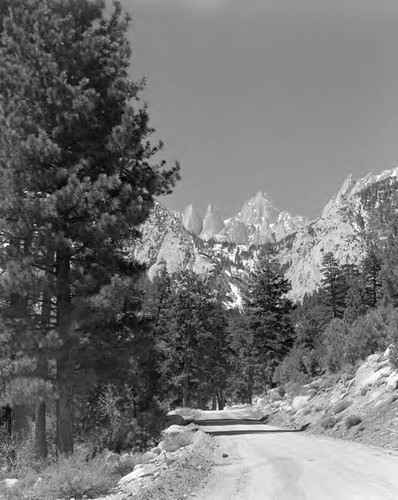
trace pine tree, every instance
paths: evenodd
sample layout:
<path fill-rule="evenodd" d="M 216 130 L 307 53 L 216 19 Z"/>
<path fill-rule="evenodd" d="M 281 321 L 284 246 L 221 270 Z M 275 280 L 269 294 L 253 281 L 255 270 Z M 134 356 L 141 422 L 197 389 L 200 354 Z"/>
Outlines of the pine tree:
<path fill-rule="evenodd" d="M 274 371 L 281 360 L 287 355 L 293 344 L 294 336 L 294 330 L 291 320 L 291 313 L 294 307 L 287 294 L 290 290 L 290 284 L 281 271 L 281 267 L 276 258 L 275 249 L 270 245 L 266 245 L 259 253 L 256 268 L 251 277 L 245 302 L 249 328 L 253 337 L 253 350 L 252 355 L 256 363 L 255 378 L 260 385 L 271 385 Z"/>
<path fill-rule="evenodd" d="M 344 313 L 346 296 L 348 288 L 348 284 L 346 276 L 343 269 L 339 264 L 331 252 L 328 252 L 323 258 L 321 271 L 323 275 L 321 286 L 324 293 L 327 305 L 330 307 L 334 318 L 342 318 Z"/>
<path fill-rule="evenodd" d="M 233 400 L 248 404 L 252 404 L 254 388 L 254 379 L 256 367 L 256 360 L 253 355 L 254 348 L 253 343 L 253 334 L 249 328 L 247 315 L 234 312 L 229 311 L 229 329 L 230 333 L 229 352 L 231 369 L 228 380 L 228 392 Z"/>
<path fill-rule="evenodd" d="M 381 264 L 381 260 L 376 249 L 370 249 L 362 263 L 362 272 L 365 283 L 365 292 L 364 303 L 370 308 L 376 308 L 381 298 L 381 294 L 382 284 L 380 278 Z"/>
<path fill-rule="evenodd" d="M 365 314 L 369 308 L 366 302 L 366 286 L 364 276 L 360 275 L 352 280 L 348 289 L 346 297 L 346 308 L 344 314 L 344 320 L 347 324 L 351 324 L 359 317 Z"/>
<path fill-rule="evenodd" d="M 389 305 L 395 308 L 398 307 L 398 225 L 398 221 L 393 218 L 390 223 L 386 238 L 382 249 L 381 260 L 382 263 L 379 275 L 382 287 L 381 288 L 382 301 L 384 305 Z"/>
<path fill-rule="evenodd" d="M 306 348 L 312 349 L 316 347 L 320 339 L 320 335 L 332 318 L 331 310 L 326 306 L 323 291 L 317 291 L 310 295 L 306 293 L 301 303 L 297 304 L 292 316 L 296 334 L 296 344 Z"/>
<path fill-rule="evenodd" d="M 129 261 L 125 249 L 129 239 L 137 237 L 136 226 L 144 221 L 153 205 L 154 196 L 170 193 L 178 175 L 178 166 L 167 171 L 150 160 L 162 147 L 149 143 L 148 110 L 138 102 L 141 85 L 127 79 L 131 53 L 126 34 L 130 19 L 122 16 L 120 6 L 117 2 L 109 19 L 103 17 L 103 2 L 98 0 L 21 0 L 10 6 L 4 18 L 0 44 L 0 233 L 3 252 L 1 266 L 3 270 L 0 283 L 2 327 L 2 336 L 11 345 L 8 354 L 14 365 L 25 360 L 51 359 L 56 367 L 55 384 L 57 395 L 57 447 L 60 453 L 70 453 L 73 449 L 72 402 L 82 374 L 94 373 L 104 346 L 114 348 L 130 334 L 118 318 L 128 316 L 135 324 L 140 302 L 133 285 L 143 269 Z M 96 339 L 96 363 L 89 362 L 88 347 Z M 19 370 L 19 374 L 33 376 L 35 368 Z"/>

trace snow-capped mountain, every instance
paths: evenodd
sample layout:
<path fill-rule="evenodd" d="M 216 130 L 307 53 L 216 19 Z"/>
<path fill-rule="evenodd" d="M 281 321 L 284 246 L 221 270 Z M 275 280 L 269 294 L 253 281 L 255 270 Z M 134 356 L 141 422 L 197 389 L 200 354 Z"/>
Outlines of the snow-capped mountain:
<path fill-rule="evenodd" d="M 248 271 L 253 267 L 256 251 L 252 244 L 261 244 L 267 241 L 276 241 L 280 261 L 292 285 L 291 298 L 299 301 L 306 293 L 310 293 L 318 288 L 322 278 L 321 272 L 323 256 L 331 251 L 340 263 L 357 263 L 365 256 L 365 233 L 368 224 L 377 208 L 391 201 L 391 193 L 398 189 L 398 168 L 384 171 L 378 175 L 370 174 L 356 181 L 351 175 L 346 179 L 338 193 L 326 204 L 319 217 L 309 223 L 302 217 L 294 217 L 277 209 L 267 195 L 261 192 L 244 204 L 241 211 L 234 217 L 223 221 L 218 211 L 212 206 L 208 207 L 203 222 L 191 205 L 182 215 L 169 210 L 157 203 L 150 218 L 141 227 L 142 238 L 132 249 L 134 257 L 148 266 L 149 276 L 153 277 L 165 261 L 169 273 L 188 268 L 200 273 L 216 276 L 230 302 L 239 306 L 240 296 L 239 290 L 244 287 Z"/>
<path fill-rule="evenodd" d="M 211 239 L 239 244 L 261 244 L 278 241 L 302 227 L 308 222 L 304 217 L 290 215 L 287 211 L 282 212 L 277 209 L 267 194 L 260 191 L 255 196 L 244 203 L 241 210 L 238 214 L 223 221 L 219 211 L 212 205 L 208 205 L 202 224 L 202 230 L 198 231 L 200 218 L 191 204 L 184 210 L 182 219 L 184 226 L 187 230 L 199 235 L 203 240 L 207 241 Z"/>
<path fill-rule="evenodd" d="M 204 274 L 212 278 L 224 292 L 226 305 L 233 307 L 240 304 L 240 296 L 239 292 L 249 263 L 243 260 L 248 255 L 244 255 L 244 250 L 235 245 L 233 249 L 229 248 L 227 244 L 217 244 L 212 247 L 184 227 L 182 215 L 174 212 L 156 202 L 148 220 L 140 226 L 141 238 L 131 243 L 130 250 L 135 260 L 146 265 L 148 276 L 152 280 L 165 265 L 169 274 L 188 269 L 200 274 Z"/>
<path fill-rule="evenodd" d="M 341 264 L 349 263 L 354 264 L 360 262 L 365 255 L 366 248 L 365 235 L 368 223 L 378 206 L 389 201 L 391 190 L 398 188 L 398 168 L 390 170 L 385 170 L 380 175 L 370 174 L 358 181 L 351 175 L 346 179 L 338 193 L 327 204 L 319 217 L 298 231 L 291 240 L 281 247 L 280 254 L 280 261 L 287 268 L 286 275 L 292 283 L 292 298 L 298 300 L 302 298 L 305 293 L 310 293 L 319 287 L 322 277 L 321 271 L 323 256 L 330 251 Z"/>

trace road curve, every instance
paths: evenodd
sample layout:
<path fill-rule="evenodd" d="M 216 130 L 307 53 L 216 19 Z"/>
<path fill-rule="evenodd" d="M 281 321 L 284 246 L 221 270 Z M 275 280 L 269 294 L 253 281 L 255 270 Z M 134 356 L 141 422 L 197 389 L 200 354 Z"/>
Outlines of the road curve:
<path fill-rule="evenodd" d="M 216 412 L 202 412 L 197 420 L 203 424 L 203 430 L 215 435 L 217 445 L 215 466 L 206 484 L 190 498 L 199 500 L 398 500 L 398 454 L 358 444 L 321 437 L 309 436 L 299 432 L 292 432 L 245 420 L 250 418 L 245 410 L 225 410 Z"/>

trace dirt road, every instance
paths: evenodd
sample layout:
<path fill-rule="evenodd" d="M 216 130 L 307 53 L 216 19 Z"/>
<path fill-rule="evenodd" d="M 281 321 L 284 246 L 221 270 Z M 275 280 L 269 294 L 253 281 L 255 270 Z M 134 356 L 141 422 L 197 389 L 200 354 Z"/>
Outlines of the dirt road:
<path fill-rule="evenodd" d="M 191 497 L 199 500 L 398 500 L 398 455 L 382 450 L 367 447 L 354 443 L 339 441 L 326 438 L 309 436 L 299 432 L 288 431 L 246 420 L 249 416 L 245 410 L 225 410 L 218 412 L 201 412 L 199 419 L 204 424 L 202 429 L 213 434 L 217 442 L 216 463 L 212 473 L 203 489 Z"/>

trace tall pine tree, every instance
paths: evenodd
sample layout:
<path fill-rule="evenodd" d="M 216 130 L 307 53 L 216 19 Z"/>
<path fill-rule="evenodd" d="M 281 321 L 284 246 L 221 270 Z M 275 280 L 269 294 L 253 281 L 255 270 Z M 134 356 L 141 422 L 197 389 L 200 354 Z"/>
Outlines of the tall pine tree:
<path fill-rule="evenodd" d="M 334 318 L 342 318 L 344 314 L 346 297 L 348 286 L 348 282 L 346 274 L 334 256 L 332 252 L 329 252 L 324 255 L 322 262 L 322 267 L 321 271 L 323 275 L 321 285 L 324 295 L 326 303 L 330 308 Z M 350 267 L 347 269 L 350 271 Z"/>
<path fill-rule="evenodd" d="M 0 229 L 2 252 L 0 288 L 1 301 L 2 335 L 10 346 L 8 356 L 15 366 L 19 359 L 24 366 L 18 369 L 18 374 L 45 377 L 46 366 L 38 360 L 49 359 L 55 367 L 54 384 L 57 396 L 57 447 L 60 453 L 71 453 L 73 449 L 73 396 L 82 374 L 95 371 L 87 352 L 91 340 L 95 338 L 98 347 L 116 347 L 128 333 L 119 318 L 127 314 L 134 324 L 140 301 L 134 297 L 133 286 L 141 269 L 128 259 L 125 250 L 127 240 L 139 236 L 136 227 L 148 216 L 155 196 L 170 193 L 178 174 L 178 167 L 166 170 L 163 163 L 156 164 L 151 159 L 162 147 L 150 144 L 147 108 L 139 103 L 140 84 L 128 80 L 131 51 L 126 35 L 130 18 L 122 16 L 120 5 L 116 2 L 110 18 L 103 17 L 104 2 L 97 0 L 19 0 L 10 4 L 4 17 L 0 43 Z M 32 366 L 23 359 L 32 360 Z"/>
<path fill-rule="evenodd" d="M 294 330 L 291 320 L 291 313 L 293 309 L 293 305 L 287 295 L 290 290 L 290 284 L 281 271 L 281 267 L 276 258 L 275 250 L 270 244 L 260 250 L 255 270 L 252 274 L 245 302 L 245 308 L 248 319 L 249 330 L 252 337 L 252 356 L 255 361 L 255 379 L 260 386 L 272 384 L 272 380 L 275 369 L 282 359 L 287 355 L 293 344 L 294 336 Z"/>

